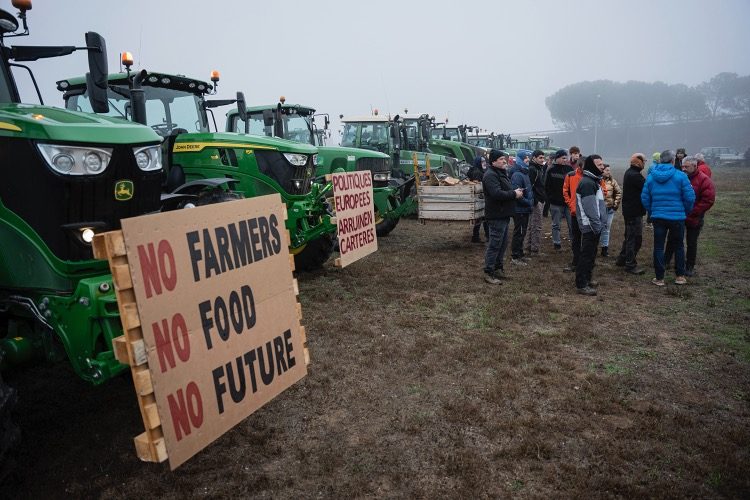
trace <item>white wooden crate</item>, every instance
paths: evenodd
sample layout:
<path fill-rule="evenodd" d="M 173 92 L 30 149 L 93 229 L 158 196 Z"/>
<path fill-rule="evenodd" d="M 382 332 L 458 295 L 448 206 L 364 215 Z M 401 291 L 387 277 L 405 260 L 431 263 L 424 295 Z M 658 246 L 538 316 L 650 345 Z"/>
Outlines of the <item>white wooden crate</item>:
<path fill-rule="evenodd" d="M 481 184 L 466 184 L 468 185 L 444 186 L 420 186 L 418 190 L 419 212 L 418 216 L 421 221 L 431 220 L 462 221 L 476 221 L 484 217 L 484 202 Z"/>

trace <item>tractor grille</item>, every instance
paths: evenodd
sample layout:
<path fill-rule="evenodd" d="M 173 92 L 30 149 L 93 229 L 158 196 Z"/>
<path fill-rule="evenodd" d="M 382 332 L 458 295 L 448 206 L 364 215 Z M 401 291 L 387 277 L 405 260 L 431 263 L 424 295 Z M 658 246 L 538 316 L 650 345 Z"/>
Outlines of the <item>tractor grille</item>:
<path fill-rule="evenodd" d="M 294 166 L 289 163 L 281 152 L 256 150 L 255 153 L 259 171 L 265 175 L 275 180 L 282 188 L 287 193 L 293 195 L 304 195 L 310 192 L 311 186 L 315 173 L 315 168 L 312 162 L 312 155 L 308 155 L 307 163 L 303 166 Z"/>
<path fill-rule="evenodd" d="M 378 173 L 388 173 L 390 169 L 391 158 L 359 158 L 356 162 L 356 170 L 359 171 L 370 170 L 373 174 Z"/>
<path fill-rule="evenodd" d="M 163 171 L 143 172 L 136 165 L 131 146 L 114 146 L 111 162 L 102 174 L 87 176 L 68 176 L 57 174 L 50 169 L 32 142 L 25 139 L 6 139 L 0 140 L 0 171 L 13 174 L 0 184 L 0 198 L 3 204 L 22 218 L 34 229 L 59 259 L 73 261 L 93 258 L 91 247 L 78 239 L 75 226 L 93 226 L 97 232 L 120 229 L 120 219 L 158 211 L 160 207 L 160 199 Z M 118 202 L 115 197 L 115 186 L 120 179 L 133 182 L 132 199 Z"/>
<path fill-rule="evenodd" d="M 357 171 L 371 170 L 373 177 L 373 187 L 386 187 L 389 181 L 377 180 L 374 179 L 375 174 L 386 174 L 390 173 L 392 158 L 359 158 L 356 162 L 356 167 Z"/>

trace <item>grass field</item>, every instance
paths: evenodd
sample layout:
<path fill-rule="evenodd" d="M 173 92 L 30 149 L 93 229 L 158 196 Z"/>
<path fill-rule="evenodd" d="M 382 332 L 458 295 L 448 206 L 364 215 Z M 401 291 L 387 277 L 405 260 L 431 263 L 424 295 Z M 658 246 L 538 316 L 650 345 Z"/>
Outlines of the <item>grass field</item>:
<path fill-rule="evenodd" d="M 482 282 L 483 245 L 469 244 L 470 228 L 459 223 L 420 225 L 416 220 L 403 220 L 390 236 L 379 241 L 379 252 L 345 269 L 327 268 L 298 277 L 311 358 L 309 375 L 173 473 L 167 466 L 141 463 L 135 456 L 131 438 L 143 430 L 130 380 L 125 376 L 104 387 L 90 388 L 62 367 L 42 366 L 22 371 L 10 379 L 21 395 L 18 412 L 26 444 L 18 460 L 18 483 L 0 497 L 272 497 L 276 498 L 419 497 L 750 497 L 750 169 L 715 169 L 718 203 L 708 214 L 699 249 L 697 275 L 683 288 L 670 283 L 664 289 L 651 286 L 651 231 L 646 229 L 639 261 L 648 273 L 639 277 L 624 274 L 612 259 L 599 258 L 594 272 L 601 293 L 593 298 L 576 295 L 572 276 L 561 270 L 570 257 L 568 241 L 557 255 L 547 237 L 543 254 L 523 269 L 505 265 L 510 280 L 497 287 Z M 612 250 L 622 242 L 622 218 L 618 212 L 613 229 Z"/>

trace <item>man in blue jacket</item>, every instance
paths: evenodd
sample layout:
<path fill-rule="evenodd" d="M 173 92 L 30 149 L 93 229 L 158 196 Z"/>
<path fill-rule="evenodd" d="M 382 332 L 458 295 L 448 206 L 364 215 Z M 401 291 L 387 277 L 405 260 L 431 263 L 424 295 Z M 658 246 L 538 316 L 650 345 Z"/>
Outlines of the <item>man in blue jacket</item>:
<path fill-rule="evenodd" d="M 501 284 L 500 279 L 505 277 L 503 269 L 504 252 L 507 247 L 507 237 L 510 217 L 514 215 L 516 200 L 522 197 L 523 193 L 521 189 L 513 189 L 507 173 L 507 153 L 501 150 L 491 149 L 489 156 L 489 167 L 485 173 L 482 181 L 485 204 L 485 216 L 489 229 L 489 237 L 485 257 L 484 269 L 486 282 L 492 284 Z"/>
<path fill-rule="evenodd" d="M 650 216 L 654 230 L 654 239 L 653 260 L 656 277 L 652 281 L 653 285 L 664 286 L 665 263 L 664 254 L 665 240 L 669 239 L 670 245 L 674 250 L 676 269 L 676 275 L 675 284 L 682 285 L 687 283 L 685 276 L 685 264 L 684 239 L 685 219 L 692 209 L 695 201 L 695 193 L 686 174 L 674 168 L 675 153 L 668 150 L 661 153 L 660 162 L 652 168 L 644 185 L 641 195 L 642 204 Z"/>
<path fill-rule="evenodd" d="M 512 255 L 511 263 L 517 265 L 526 266 L 527 264 L 524 258 L 523 244 L 527 231 L 530 214 L 532 213 L 534 205 L 534 198 L 533 189 L 529 175 L 529 165 L 531 157 L 531 151 L 525 150 L 521 150 L 517 153 L 515 164 L 510 171 L 510 179 L 514 189 L 523 189 L 523 196 L 516 201 L 515 212 L 513 217 L 514 223 L 514 229 L 511 247 Z"/>

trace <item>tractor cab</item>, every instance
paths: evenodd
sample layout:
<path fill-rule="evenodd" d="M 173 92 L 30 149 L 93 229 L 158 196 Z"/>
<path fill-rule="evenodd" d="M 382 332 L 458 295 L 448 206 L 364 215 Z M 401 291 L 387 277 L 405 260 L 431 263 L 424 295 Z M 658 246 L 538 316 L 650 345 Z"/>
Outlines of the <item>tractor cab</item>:
<path fill-rule="evenodd" d="M 458 142 L 469 143 L 468 137 L 468 133 L 479 129 L 476 126 L 460 125 L 456 127 L 447 127 L 447 122 L 445 123 L 436 123 L 434 128 L 431 131 L 431 139 L 439 139 Z"/>
<path fill-rule="evenodd" d="M 211 83 L 183 76 L 143 70 L 136 72 L 131 72 L 132 56 L 127 52 L 123 52 L 121 62 L 127 68 L 125 72 L 110 74 L 106 76 L 108 111 L 100 113 L 116 120 L 140 123 L 149 127 L 162 138 L 161 159 L 167 173 L 163 185 L 162 210 L 215 202 L 217 197 L 230 199 L 237 195 L 227 192 L 233 181 L 227 176 L 188 178 L 187 174 L 176 153 L 181 150 L 177 143 L 199 136 L 211 135 L 210 116 L 216 130 L 213 108 L 234 103 L 244 99 L 239 92 L 236 100 L 210 100 L 206 97 L 215 94 L 219 79 L 218 71 L 211 71 Z M 58 80 L 57 89 L 62 91 L 66 109 L 84 112 L 95 112 L 93 100 L 83 77 Z M 228 162 L 226 150 L 221 150 L 222 162 Z"/>

